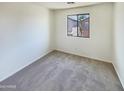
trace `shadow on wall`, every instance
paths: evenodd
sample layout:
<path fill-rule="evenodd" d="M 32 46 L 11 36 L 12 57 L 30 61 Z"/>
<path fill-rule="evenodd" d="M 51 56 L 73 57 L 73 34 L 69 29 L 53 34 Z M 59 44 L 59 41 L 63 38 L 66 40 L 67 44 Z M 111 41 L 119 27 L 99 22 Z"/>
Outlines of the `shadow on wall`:
<path fill-rule="evenodd" d="M 1 46 L 0 47 L 0 51 L 2 51 L 0 55 L 1 55 L 0 62 L 0 81 L 6 78 L 19 70 L 33 62 L 50 51 L 51 51 L 51 46 L 49 43 L 51 42 L 50 35 L 51 31 L 50 26 L 51 24 L 48 22 L 52 21 L 50 19 L 52 16 L 49 10 L 45 8 L 43 8 L 39 6 L 28 3 L 0 3 L 0 42 Z"/>

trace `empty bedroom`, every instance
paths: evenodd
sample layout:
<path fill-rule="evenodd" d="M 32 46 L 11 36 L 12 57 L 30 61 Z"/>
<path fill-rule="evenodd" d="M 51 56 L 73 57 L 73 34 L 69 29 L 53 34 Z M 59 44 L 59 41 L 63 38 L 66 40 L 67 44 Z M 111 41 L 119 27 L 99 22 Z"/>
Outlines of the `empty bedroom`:
<path fill-rule="evenodd" d="M 124 26 L 123 27 L 124 22 L 124 3 L 122 2 L 0 2 L 0 91 L 123 91 L 124 89 L 124 39 L 123 32 Z"/>

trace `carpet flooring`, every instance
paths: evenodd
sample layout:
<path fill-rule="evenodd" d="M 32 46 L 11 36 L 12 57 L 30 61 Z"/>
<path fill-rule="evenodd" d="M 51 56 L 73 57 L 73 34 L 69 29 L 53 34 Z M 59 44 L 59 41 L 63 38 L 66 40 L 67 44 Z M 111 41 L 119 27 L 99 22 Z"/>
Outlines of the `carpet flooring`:
<path fill-rule="evenodd" d="M 2 82 L 0 82 L 0 90 L 3 91 L 122 91 L 123 89 L 119 80 L 114 69 L 112 64 L 87 58 L 74 55 L 57 51 L 53 51 L 37 61 L 26 67 L 12 76 Z"/>

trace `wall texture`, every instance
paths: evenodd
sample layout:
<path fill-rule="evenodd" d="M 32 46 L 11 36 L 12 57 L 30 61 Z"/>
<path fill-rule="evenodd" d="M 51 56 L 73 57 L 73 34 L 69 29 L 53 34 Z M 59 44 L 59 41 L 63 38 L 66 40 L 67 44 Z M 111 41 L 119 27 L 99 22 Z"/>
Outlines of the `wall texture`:
<path fill-rule="evenodd" d="M 53 49 L 51 36 L 52 30 L 52 12 L 45 8 L 43 8 L 40 6 L 35 5 L 28 3 L 0 3 L 0 52 L 0 81 L 1 81 L 18 71 L 24 67 L 30 64 L 36 60 L 49 52 Z"/>
<path fill-rule="evenodd" d="M 87 7 L 71 9 L 61 10 L 56 10 L 55 13 L 55 24 L 56 38 L 55 36 L 56 43 L 56 47 L 55 49 L 59 50 L 64 51 L 78 55 L 84 56 L 95 59 L 102 60 L 108 62 L 112 62 L 112 15 L 113 17 L 112 12 L 113 4 L 111 3 L 104 3 L 106 4 L 101 4 Z M 82 14 L 85 13 L 90 13 L 90 38 L 86 38 L 74 37 L 67 36 L 67 15 L 78 14 Z"/>
<path fill-rule="evenodd" d="M 123 13 L 124 9 L 124 3 L 115 3 L 114 8 L 114 63 L 113 63 L 117 73 L 120 79 L 123 86 L 124 88 L 124 17 L 123 19 L 124 15 L 124 11 Z"/>

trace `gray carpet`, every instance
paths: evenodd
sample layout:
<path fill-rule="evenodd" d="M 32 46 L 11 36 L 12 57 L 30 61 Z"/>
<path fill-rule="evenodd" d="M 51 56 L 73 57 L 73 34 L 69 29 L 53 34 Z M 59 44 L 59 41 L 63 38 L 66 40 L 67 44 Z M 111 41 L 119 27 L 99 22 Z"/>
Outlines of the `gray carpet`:
<path fill-rule="evenodd" d="M 83 57 L 73 55 L 57 51 L 53 51 L 39 60 L 28 66 L 22 70 L 18 72 L 12 76 L 0 83 L 0 90 L 4 90 L 8 91 L 9 90 L 22 91 L 26 90 L 25 91 L 31 90 L 32 91 L 38 91 L 42 90 L 47 91 L 51 90 L 52 91 L 80 91 L 84 90 L 97 91 L 102 91 L 106 90 L 119 91 L 123 90 L 123 89 L 120 82 L 112 65 L 113 64 L 98 61 L 96 60 L 90 59 Z"/>

